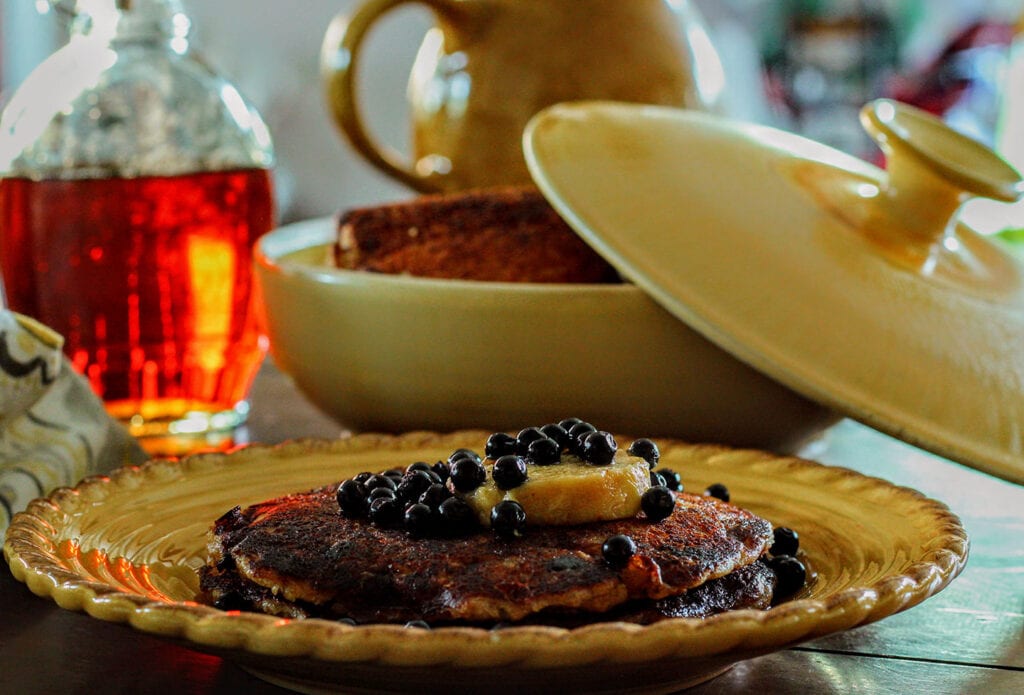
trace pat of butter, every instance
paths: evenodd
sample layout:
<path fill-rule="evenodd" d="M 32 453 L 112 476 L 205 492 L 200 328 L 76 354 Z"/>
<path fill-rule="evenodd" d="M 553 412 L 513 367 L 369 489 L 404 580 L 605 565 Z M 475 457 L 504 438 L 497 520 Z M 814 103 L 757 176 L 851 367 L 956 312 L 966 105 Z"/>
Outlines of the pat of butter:
<path fill-rule="evenodd" d="M 501 500 L 514 500 L 524 508 L 528 525 L 570 525 L 632 517 L 640 511 L 642 494 L 650 487 L 650 468 L 647 461 L 618 451 L 612 463 L 605 466 L 593 466 L 572 455 L 564 453 L 560 463 L 548 466 L 528 465 L 528 479 L 521 486 L 505 491 L 498 489 L 492 478 L 493 461 L 485 459 L 484 464 L 487 474 L 487 481 L 473 492 L 460 494 L 472 507 L 484 526 L 489 526 L 491 510 Z"/>

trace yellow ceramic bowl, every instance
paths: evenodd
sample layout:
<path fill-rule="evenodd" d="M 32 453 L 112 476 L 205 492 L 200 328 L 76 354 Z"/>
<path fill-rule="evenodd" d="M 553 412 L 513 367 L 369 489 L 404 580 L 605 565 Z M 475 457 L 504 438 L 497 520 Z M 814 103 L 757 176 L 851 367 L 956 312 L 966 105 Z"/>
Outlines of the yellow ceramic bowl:
<path fill-rule="evenodd" d="M 742 364 L 681 323 L 633 285 L 525 284 L 426 279 L 343 270 L 333 267 L 329 257 L 335 234 L 333 220 L 319 219 L 283 227 L 265 236 L 256 246 L 256 265 L 273 357 L 315 404 L 351 429 L 395 432 L 422 429 L 448 431 L 466 427 L 505 430 L 579 415 L 609 430 L 789 451 L 835 420 L 835 415 Z"/>

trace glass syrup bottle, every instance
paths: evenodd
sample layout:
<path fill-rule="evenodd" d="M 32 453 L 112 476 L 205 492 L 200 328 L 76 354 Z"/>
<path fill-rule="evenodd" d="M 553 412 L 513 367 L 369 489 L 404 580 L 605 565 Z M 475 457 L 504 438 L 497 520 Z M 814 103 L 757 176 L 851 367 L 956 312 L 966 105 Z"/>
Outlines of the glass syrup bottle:
<path fill-rule="evenodd" d="M 51 5 L 71 18 L 69 42 L 36 68 L 12 97 L 0 118 L 0 266 L 7 307 L 45 323 L 65 336 L 65 353 L 117 418 L 153 452 L 177 453 L 180 438 L 230 430 L 245 421 L 247 391 L 266 351 L 253 308 L 251 251 L 254 240 L 273 226 L 272 144 L 264 121 L 229 82 L 215 73 L 192 50 L 189 39 L 190 23 L 178 0 L 54 0 Z"/>

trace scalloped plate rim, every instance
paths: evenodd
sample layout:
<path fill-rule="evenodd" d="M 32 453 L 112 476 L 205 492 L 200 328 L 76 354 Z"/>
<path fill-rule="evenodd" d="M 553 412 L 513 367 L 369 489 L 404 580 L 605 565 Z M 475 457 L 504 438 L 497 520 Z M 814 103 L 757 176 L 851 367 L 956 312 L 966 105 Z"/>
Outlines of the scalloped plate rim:
<path fill-rule="evenodd" d="M 4 555 L 14 576 L 36 594 L 102 619 L 126 623 L 143 632 L 181 641 L 198 650 L 311 659 L 324 662 L 400 666 L 498 667 L 512 663 L 534 668 L 610 664 L 606 646 L 612 634 L 625 663 L 637 661 L 633 649 L 620 649 L 624 640 L 635 642 L 632 647 L 687 660 L 727 656 L 735 661 L 878 620 L 917 604 L 946 587 L 963 570 L 968 554 L 968 538 L 958 518 L 943 504 L 915 490 L 847 469 L 796 458 L 710 445 L 695 445 L 699 449 L 737 459 L 729 465 L 762 468 L 782 465 L 788 475 L 820 476 L 829 486 L 847 482 L 897 495 L 933 515 L 943 541 L 910 563 L 903 573 L 886 578 L 885 584 L 912 584 L 901 599 L 881 582 L 866 586 L 852 586 L 824 597 L 796 599 L 765 611 L 737 610 L 702 619 L 677 618 L 646 626 L 614 622 L 599 623 L 571 629 L 540 626 L 512 627 L 496 631 L 472 627 L 444 627 L 429 631 L 409 630 L 397 625 L 344 625 L 321 619 L 289 621 L 263 614 L 234 614 L 194 602 L 161 602 L 78 576 L 61 566 L 52 542 L 59 537 L 59 515 L 72 513 L 85 496 L 93 502 L 125 483 L 147 485 L 146 476 L 171 474 L 149 485 L 201 473 L 208 466 L 243 465 L 262 456 L 295 456 L 314 451 L 340 453 L 384 446 L 406 449 L 487 435 L 480 430 L 466 430 L 449 433 L 411 432 L 400 435 L 360 434 L 336 440 L 298 439 L 275 445 L 252 445 L 230 453 L 203 453 L 176 460 L 158 460 L 85 479 L 73 488 L 60 488 L 15 516 L 4 542 Z M 437 646 L 441 643 L 470 643 L 476 652 L 463 663 L 451 662 Z M 372 658 L 358 658 L 366 649 L 354 649 L 354 659 L 345 646 L 369 640 L 404 648 L 400 650 L 381 650 Z M 707 637 L 728 631 L 730 638 L 711 644 Z M 667 447 L 694 446 L 661 438 Z M 774 629 L 785 638 L 772 639 Z"/>

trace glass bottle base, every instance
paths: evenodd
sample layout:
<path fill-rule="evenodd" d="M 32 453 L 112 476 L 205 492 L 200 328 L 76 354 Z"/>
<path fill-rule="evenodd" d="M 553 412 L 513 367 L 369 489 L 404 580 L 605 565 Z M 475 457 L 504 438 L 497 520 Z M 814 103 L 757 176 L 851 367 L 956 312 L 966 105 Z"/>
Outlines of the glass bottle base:
<path fill-rule="evenodd" d="M 129 434 L 136 438 L 147 453 L 153 456 L 178 456 L 201 451 L 219 451 L 234 447 L 236 431 L 246 422 L 249 411 L 249 401 L 240 401 L 230 408 L 219 407 L 215 404 L 201 405 L 174 399 L 164 401 L 146 403 L 143 416 L 137 402 L 114 402 L 106 404 L 107 412 L 125 427 Z"/>

